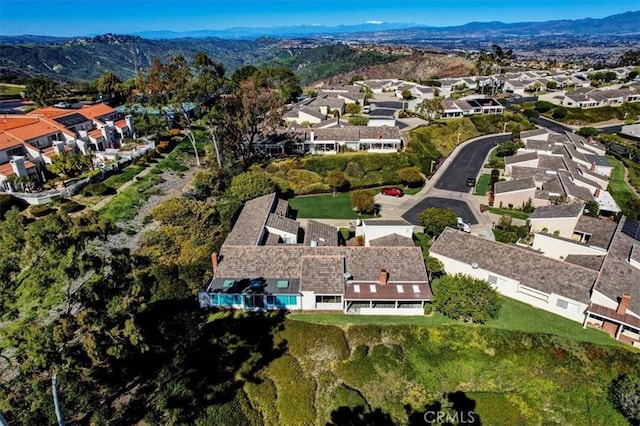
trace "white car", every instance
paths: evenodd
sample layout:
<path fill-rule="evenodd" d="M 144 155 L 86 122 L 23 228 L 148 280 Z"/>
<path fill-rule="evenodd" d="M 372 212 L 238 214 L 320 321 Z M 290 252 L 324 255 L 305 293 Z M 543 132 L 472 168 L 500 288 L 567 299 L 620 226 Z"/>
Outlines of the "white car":
<path fill-rule="evenodd" d="M 461 217 L 457 217 L 457 225 L 458 229 L 464 232 L 469 233 L 470 233 L 470 225 L 464 222 L 462 218 Z"/>

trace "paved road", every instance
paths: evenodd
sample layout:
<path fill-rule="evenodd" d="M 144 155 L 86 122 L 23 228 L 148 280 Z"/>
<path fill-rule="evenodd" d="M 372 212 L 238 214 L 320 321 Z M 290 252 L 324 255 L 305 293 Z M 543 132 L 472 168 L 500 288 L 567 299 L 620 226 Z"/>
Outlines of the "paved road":
<path fill-rule="evenodd" d="M 565 131 L 569 132 L 573 132 L 576 130 L 573 128 L 543 117 L 539 117 L 537 118 L 530 118 L 529 120 L 535 124 L 561 134 L 564 134 Z M 612 126 L 597 127 L 601 133 L 605 133 L 614 134 L 622 130 L 622 125 L 616 125 Z"/>
<path fill-rule="evenodd" d="M 475 178 L 479 172 L 490 150 L 497 144 L 510 140 L 511 135 L 499 135 L 497 136 L 488 136 L 469 144 L 461 149 L 453 160 L 446 159 L 451 162 L 444 164 L 447 168 L 435 184 L 434 188 L 467 193 L 472 189 L 466 186 L 467 178 L 471 177 Z"/>
<path fill-rule="evenodd" d="M 410 209 L 402 215 L 402 218 L 415 225 L 421 225 L 418 216 L 424 209 L 431 207 L 448 208 L 454 211 L 458 216 L 462 218 L 465 223 L 474 224 L 478 223 L 468 204 L 463 200 L 435 197 L 429 197 L 424 199 Z"/>

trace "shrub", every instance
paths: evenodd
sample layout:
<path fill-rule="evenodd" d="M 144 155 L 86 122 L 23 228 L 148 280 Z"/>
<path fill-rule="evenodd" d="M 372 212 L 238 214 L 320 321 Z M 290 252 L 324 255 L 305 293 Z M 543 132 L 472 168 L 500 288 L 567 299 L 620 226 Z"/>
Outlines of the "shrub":
<path fill-rule="evenodd" d="M 43 205 L 37 205 L 31 206 L 29 210 L 31 214 L 35 217 L 42 217 L 47 215 L 53 212 L 54 210 L 49 204 L 45 204 Z"/>
<path fill-rule="evenodd" d="M 65 200 L 65 202 L 60 205 L 58 209 L 59 212 L 66 215 L 67 214 L 79 211 L 85 208 L 85 206 L 76 202 L 72 200 Z"/>
<path fill-rule="evenodd" d="M 101 196 L 115 194 L 116 192 L 114 188 L 110 187 L 103 183 L 96 183 L 94 184 L 89 184 L 85 186 L 82 192 L 83 196 Z"/>
<path fill-rule="evenodd" d="M 353 177 L 362 177 L 366 174 L 362 168 L 359 163 L 352 161 L 347 164 L 347 165 L 344 171 L 345 171 L 346 175 Z"/>
<path fill-rule="evenodd" d="M 535 110 L 540 113 L 545 113 L 551 110 L 554 106 L 553 104 L 547 101 L 537 101 L 535 104 Z"/>
<path fill-rule="evenodd" d="M 540 116 L 540 114 L 537 110 L 533 109 L 525 109 L 523 112 L 524 115 L 529 118 L 536 118 Z"/>
<path fill-rule="evenodd" d="M 345 175 L 342 171 L 336 170 L 328 173 L 327 180 L 328 184 L 332 187 L 334 192 L 338 190 L 341 190 L 347 187 L 349 183 Z"/>
<path fill-rule="evenodd" d="M 13 207 L 17 207 L 19 210 L 23 210 L 28 207 L 28 203 L 25 201 L 10 194 L 0 193 L 0 219 L 4 219 L 4 214 L 8 211 Z"/>
<path fill-rule="evenodd" d="M 345 112 L 349 114 L 359 114 L 361 111 L 361 107 L 358 105 L 354 103 L 349 103 L 345 105 Z"/>
<path fill-rule="evenodd" d="M 467 322 L 482 323 L 498 317 L 501 305 L 501 301 L 497 292 L 492 288 L 488 282 L 465 275 L 452 276 L 447 276 L 439 278 L 433 282 L 433 304 L 435 309 L 447 317 Z"/>
<path fill-rule="evenodd" d="M 368 190 L 356 190 L 351 193 L 351 201 L 354 208 L 360 213 L 372 213 L 375 208 L 375 204 L 374 195 Z"/>
<path fill-rule="evenodd" d="M 431 314 L 433 311 L 433 305 L 430 303 L 425 303 L 424 308 L 424 315 L 431 315 Z"/>
<path fill-rule="evenodd" d="M 598 135 L 599 133 L 598 129 L 597 129 L 593 127 L 581 127 L 576 133 L 581 136 L 586 137 L 594 137 Z"/>
<path fill-rule="evenodd" d="M 413 187 L 420 186 L 424 184 L 424 178 L 421 173 L 420 169 L 416 167 L 408 167 L 400 169 L 397 173 L 398 177 L 402 182 L 408 186 Z"/>
<path fill-rule="evenodd" d="M 552 118 L 556 119 L 561 120 L 567 117 L 568 113 L 567 109 L 562 107 L 557 107 L 559 108 L 555 108 L 552 114 Z"/>
<path fill-rule="evenodd" d="M 506 141 L 499 145 L 496 149 L 496 155 L 500 157 L 505 157 L 514 155 L 517 151 L 517 147 L 515 143 L 510 141 Z"/>
<path fill-rule="evenodd" d="M 429 235 L 435 238 L 441 234 L 446 227 L 456 227 L 457 223 L 457 215 L 452 209 L 431 207 L 422 211 L 419 215 L 419 219 L 422 226 L 424 226 L 424 233 Z"/>
<path fill-rule="evenodd" d="M 619 411 L 635 424 L 640 421 L 640 377 L 636 374 L 623 374 L 612 382 L 609 389 L 609 397 Z"/>
<path fill-rule="evenodd" d="M 243 202 L 253 198 L 268 194 L 276 190 L 276 185 L 266 174 L 257 172 L 246 172 L 234 177 L 228 190 L 229 195 Z"/>
<path fill-rule="evenodd" d="M 356 126 L 367 126 L 369 119 L 368 117 L 360 116 L 351 116 L 353 117 L 349 117 L 348 122 L 350 124 Z"/>

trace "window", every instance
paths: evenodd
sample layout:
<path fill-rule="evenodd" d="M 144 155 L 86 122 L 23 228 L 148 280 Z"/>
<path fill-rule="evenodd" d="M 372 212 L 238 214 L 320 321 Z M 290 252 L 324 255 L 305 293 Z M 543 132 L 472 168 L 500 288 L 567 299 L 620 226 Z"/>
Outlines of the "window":
<path fill-rule="evenodd" d="M 342 296 L 336 295 L 320 295 L 316 296 L 316 303 L 342 303 Z"/>
<path fill-rule="evenodd" d="M 412 285 L 413 292 L 416 293 L 420 293 L 420 289 L 419 286 L 414 284 L 415 285 Z"/>
<path fill-rule="evenodd" d="M 396 287 L 397 287 L 397 292 L 400 293 L 404 293 L 404 289 L 403 285 L 398 284 Z"/>
<path fill-rule="evenodd" d="M 289 287 L 289 283 L 288 280 L 279 280 L 278 282 L 277 280 L 276 288 L 281 289 L 285 289 Z"/>
<path fill-rule="evenodd" d="M 235 281 L 233 280 L 225 280 L 222 285 L 222 288 L 229 288 L 234 286 Z"/>
<path fill-rule="evenodd" d="M 360 293 L 360 285 L 356 284 L 353 287 L 353 291 L 356 293 Z"/>
<path fill-rule="evenodd" d="M 572 303 L 562 299 L 557 298 L 556 306 L 566 310 L 573 313 L 579 313 L 580 309 L 580 305 Z"/>
<path fill-rule="evenodd" d="M 377 288 L 375 284 L 370 284 L 370 292 L 373 293 L 377 293 Z"/>
<path fill-rule="evenodd" d="M 267 304 L 270 306 L 282 307 L 289 306 L 297 305 L 297 295 L 271 295 L 267 297 Z"/>

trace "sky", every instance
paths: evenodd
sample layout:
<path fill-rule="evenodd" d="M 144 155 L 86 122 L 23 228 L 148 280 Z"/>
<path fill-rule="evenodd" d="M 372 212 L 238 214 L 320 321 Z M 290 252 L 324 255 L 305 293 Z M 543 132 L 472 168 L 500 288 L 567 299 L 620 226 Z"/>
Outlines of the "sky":
<path fill-rule="evenodd" d="M 322 0 L 318 1 L 292 0 L 127 0 L 96 1 L 80 0 L 0 0 L 0 35 L 24 35 L 79 36 L 111 32 L 123 34 L 145 31 L 186 31 L 210 29 L 215 30 L 237 27 L 272 27 L 294 25 L 327 25 L 358 24 L 370 21 L 403 23 L 408 22 L 431 26 L 461 25 L 470 22 L 502 21 L 507 22 L 539 21 L 563 19 L 599 18 L 623 12 L 640 10 L 640 1 L 636 0 L 462 0 L 365 0 Z"/>

